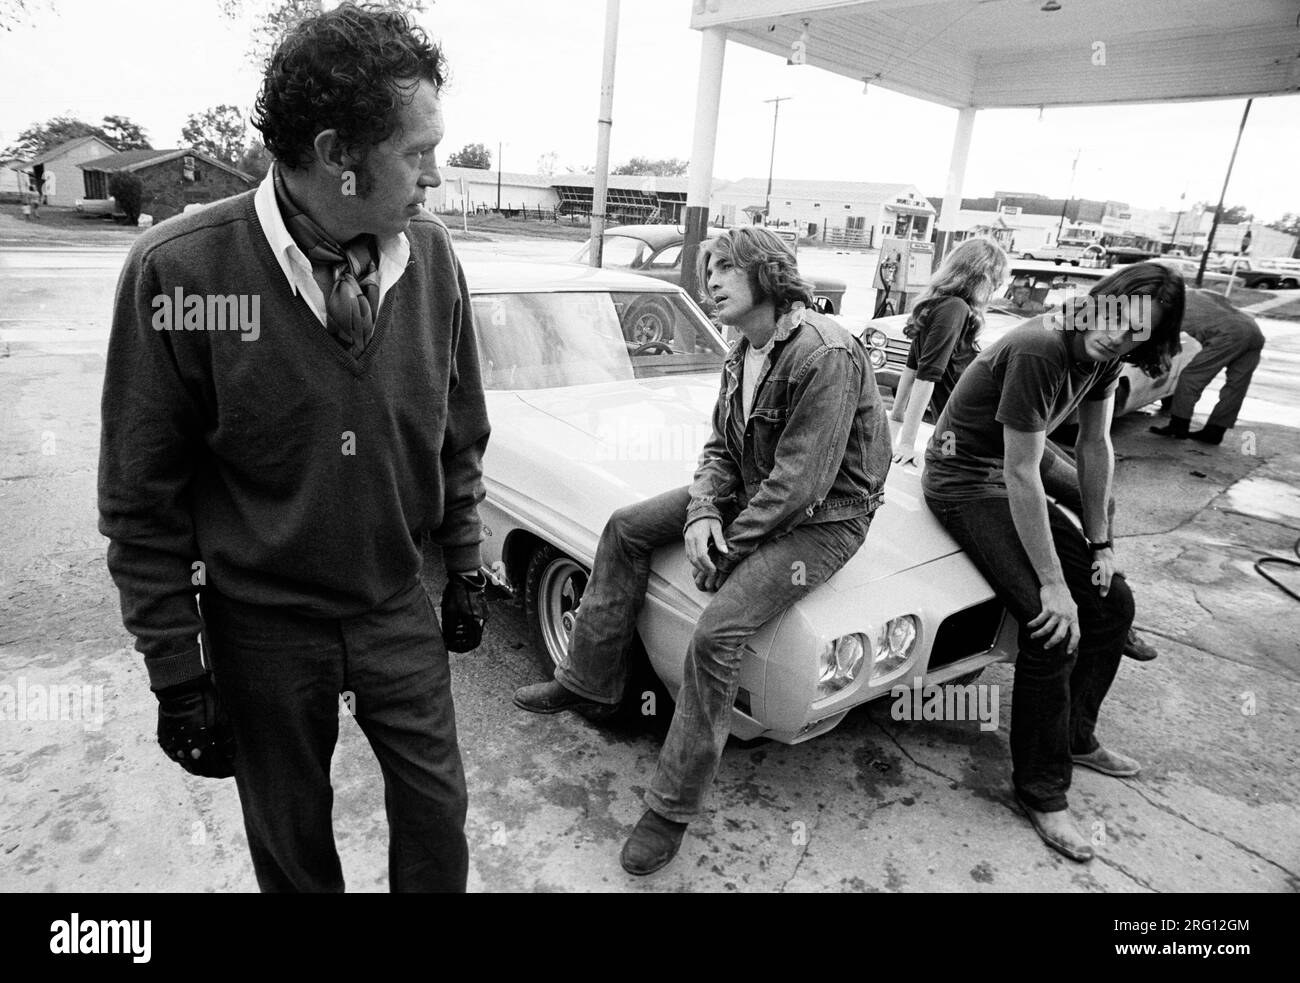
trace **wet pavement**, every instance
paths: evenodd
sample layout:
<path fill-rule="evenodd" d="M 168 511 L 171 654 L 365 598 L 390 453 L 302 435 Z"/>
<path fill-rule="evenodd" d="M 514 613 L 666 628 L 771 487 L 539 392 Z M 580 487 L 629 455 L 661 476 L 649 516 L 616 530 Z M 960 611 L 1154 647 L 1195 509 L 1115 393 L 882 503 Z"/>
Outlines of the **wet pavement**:
<path fill-rule="evenodd" d="M 1000 727 L 986 733 L 973 722 L 899 722 L 884 702 L 853 712 L 834 732 L 799 746 L 729 744 L 706 819 L 692 825 L 677 861 L 650 879 L 630 879 L 617 864 L 618 848 L 641 812 L 666 719 L 598 728 L 572 715 L 528 716 L 509 704 L 514 687 L 539 679 L 522 613 L 500 600 L 480 650 L 453 657 L 453 685 L 470 792 L 471 891 L 805 891 L 1294 891 L 1300 888 L 1300 666 L 1298 605 L 1252 569 L 1258 555 L 1288 556 L 1300 532 L 1299 323 L 1264 320 L 1269 343 L 1240 424 L 1217 449 L 1149 435 L 1144 413 L 1116 426 L 1119 553 L 1138 600 L 1137 625 L 1162 654 L 1151 664 L 1125 660 L 1103 711 L 1100 738 L 1143 761 L 1140 777 L 1118 780 L 1079 769 L 1070 795 L 1074 815 L 1098 846 L 1098 860 L 1081 867 L 1046 850 L 1015 807 L 1009 784 L 1010 667 L 991 667 L 980 682 L 998 685 Z M 0 467 L 0 684 L 15 691 L 69 684 L 88 694 L 79 720 L 5 719 L 0 728 L 0 890 L 255 891 L 234 784 L 190 777 L 164 759 L 154 742 L 155 700 L 123 628 L 95 522 L 95 477 L 104 343 L 121 250 L 0 250 Z M 337 839 L 350 890 L 386 890 L 386 830 L 380 772 L 357 726 L 345 718 L 333 766 Z M 462 255 L 568 258 L 573 243 L 464 243 Z M 437 556 L 430 557 L 430 591 L 440 591 Z M 1300 591 L 1300 575 L 1275 574 Z"/>

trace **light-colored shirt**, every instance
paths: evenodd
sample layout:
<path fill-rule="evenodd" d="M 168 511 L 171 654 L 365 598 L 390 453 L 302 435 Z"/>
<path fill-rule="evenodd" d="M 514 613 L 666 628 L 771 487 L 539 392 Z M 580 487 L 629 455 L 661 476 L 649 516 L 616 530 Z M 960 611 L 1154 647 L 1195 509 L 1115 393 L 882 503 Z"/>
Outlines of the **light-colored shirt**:
<path fill-rule="evenodd" d="M 294 241 L 283 220 L 275 195 L 272 170 L 268 170 L 254 197 L 256 213 L 267 240 L 293 292 L 304 297 L 322 325 L 326 324 L 325 296 L 313 275 L 311 262 Z M 378 239 L 379 261 L 378 265 L 379 295 L 376 317 L 382 306 L 385 295 L 397 282 L 405 271 L 410 254 L 409 240 L 403 232 L 396 235 Z"/>
<path fill-rule="evenodd" d="M 754 397 L 758 383 L 766 363 L 768 354 L 772 346 L 771 342 L 763 349 L 757 349 L 752 346 L 746 352 L 742 374 L 742 410 L 744 418 L 747 422 L 752 410 Z"/>

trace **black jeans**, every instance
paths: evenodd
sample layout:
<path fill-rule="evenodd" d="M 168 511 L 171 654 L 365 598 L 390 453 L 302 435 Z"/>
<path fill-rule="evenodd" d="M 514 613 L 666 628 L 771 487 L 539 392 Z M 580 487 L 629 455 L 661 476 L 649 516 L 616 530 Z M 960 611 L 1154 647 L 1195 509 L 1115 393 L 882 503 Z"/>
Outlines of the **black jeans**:
<path fill-rule="evenodd" d="M 456 734 L 447 654 L 431 600 L 418 582 L 374 611 L 349 619 L 317 619 L 231 600 L 208 588 L 202 598 L 205 635 L 218 691 L 231 719 L 237 743 L 235 775 L 256 876 L 262 891 L 338 892 L 345 887 L 333 836 L 330 767 L 339 729 L 341 693 L 378 758 L 384 778 L 389 833 L 389 882 L 392 891 L 464 892 L 469 868 L 464 829 L 468 798 Z"/>
<path fill-rule="evenodd" d="M 1040 584 L 1014 526 L 1008 498 L 986 498 L 957 502 L 927 499 L 927 504 L 983 574 L 998 597 L 1020 624 L 1018 657 L 1015 664 L 1010 732 L 1014 787 L 1032 808 L 1045 812 L 1065 810 L 1072 773 L 1071 755 L 1089 753 L 1099 746 L 1094 734 L 1100 708 L 1117 672 L 1134 612 L 1132 593 L 1122 575 L 1115 575 L 1106 598 L 1092 582 L 1091 556 L 1083 535 L 1058 507 L 1048 504 L 1051 537 L 1079 616 L 1081 639 L 1075 654 L 1067 654 L 1065 641 L 1046 648 L 1047 637 L 1031 638 L 1027 624 L 1041 612 Z"/>

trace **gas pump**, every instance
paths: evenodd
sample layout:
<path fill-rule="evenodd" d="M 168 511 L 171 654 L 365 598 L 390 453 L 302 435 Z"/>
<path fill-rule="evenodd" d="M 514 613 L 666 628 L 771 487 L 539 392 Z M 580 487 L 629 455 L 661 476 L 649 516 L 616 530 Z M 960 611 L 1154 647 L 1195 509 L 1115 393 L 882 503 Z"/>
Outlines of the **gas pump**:
<path fill-rule="evenodd" d="M 933 243 L 885 236 L 881 241 L 874 284 L 876 291 L 876 302 L 873 318 L 905 313 L 928 284 L 932 271 L 934 247 Z"/>

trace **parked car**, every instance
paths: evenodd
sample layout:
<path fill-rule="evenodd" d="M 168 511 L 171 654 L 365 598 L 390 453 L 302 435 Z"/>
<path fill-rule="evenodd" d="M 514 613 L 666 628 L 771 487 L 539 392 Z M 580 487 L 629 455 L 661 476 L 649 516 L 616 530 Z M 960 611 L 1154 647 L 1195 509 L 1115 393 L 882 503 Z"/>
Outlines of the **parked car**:
<path fill-rule="evenodd" d="M 1220 272 L 1234 272 L 1245 287 L 1252 289 L 1294 289 L 1300 286 L 1300 260 L 1285 258 L 1267 258 L 1253 259 L 1242 257 L 1227 256 L 1222 259 L 1218 267 Z"/>
<path fill-rule="evenodd" d="M 989 306 L 979 341 L 981 347 L 987 347 L 1016 325 L 1049 309 L 1058 309 L 1067 299 L 1087 292 L 1097 281 L 1113 272 L 1108 269 L 1071 269 L 1065 272 L 1051 264 L 1013 261 L 1010 268 L 1010 281 L 1004 293 Z M 1200 348 L 1198 341 L 1183 333 L 1182 350 L 1174 360 L 1169 372 L 1157 379 L 1152 379 L 1135 366 L 1125 364 L 1116 393 L 1114 414 L 1115 418 L 1170 395 L 1183 368 Z M 906 361 L 911 342 L 902 331 L 910 315 L 903 314 L 868 321 L 861 335 L 872 357 L 878 384 L 895 390 Z"/>
<path fill-rule="evenodd" d="M 727 345 L 681 288 L 643 276 L 581 267 L 504 263 L 468 268 L 493 435 L 485 456 L 484 562 L 493 581 L 523 601 L 537 657 L 547 674 L 564 655 L 603 525 L 614 510 L 690 482 L 710 424 Z M 920 676 L 927 685 L 968 677 L 990 663 L 1014 659 L 1016 626 L 977 570 L 925 506 L 915 470 L 895 468 L 863 549 L 831 579 L 764 626 L 746 645 L 731 732 L 744 741 L 760 736 L 795 744 L 831 730 L 852 709 Z M 696 589 L 681 542 L 655 551 L 646 601 L 636 626 L 650 664 L 670 695 L 680 687 L 688 641 L 709 596 Z M 664 308 L 672 317 L 671 341 L 636 339 L 634 314 L 648 302 Z"/>
<path fill-rule="evenodd" d="M 681 253 L 684 241 L 684 227 L 676 225 L 625 225 L 606 230 L 603 238 L 602 266 L 607 269 L 618 269 L 632 271 L 677 285 L 681 283 Z M 812 277 L 815 299 L 823 313 L 834 314 L 841 311 L 846 284 L 835 278 Z M 638 336 L 647 341 L 661 338 L 662 323 L 647 320 L 638 326 Z M 590 257 L 590 242 L 584 246 L 573 261 L 588 264 Z M 705 232 L 709 239 L 727 230 L 710 228 Z M 701 295 L 695 299 L 707 311 L 712 305 Z"/>
<path fill-rule="evenodd" d="M 1187 286 L 1194 286 L 1200 267 L 1200 259 L 1163 256 L 1153 261 L 1173 269 L 1182 275 Z M 1223 274 L 1217 271 L 1208 263 L 1202 281 L 1202 287 L 1223 292 L 1231 281 L 1234 288 L 1245 286 L 1242 278 Z"/>
<path fill-rule="evenodd" d="M 1080 240 L 1062 239 L 1054 246 L 1041 246 L 1023 250 L 1020 255 L 1022 259 L 1030 261 L 1051 261 L 1058 265 L 1066 263 L 1077 266 L 1087 259 L 1096 264 L 1104 255 L 1104 250 L 1098 245 L 1090 240 Z"/>

